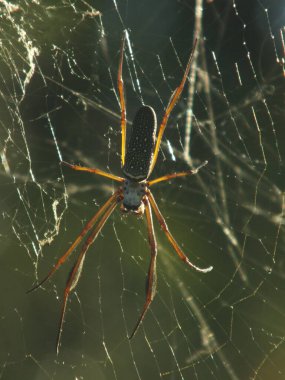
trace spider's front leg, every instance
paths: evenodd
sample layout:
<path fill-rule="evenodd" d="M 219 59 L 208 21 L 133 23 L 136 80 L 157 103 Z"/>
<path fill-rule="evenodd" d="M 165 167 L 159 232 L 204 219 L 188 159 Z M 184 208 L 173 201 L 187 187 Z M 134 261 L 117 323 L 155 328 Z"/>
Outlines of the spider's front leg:
<path fill-rule="evenodd" d="M 113 212 L 118 204 L 123 198 L 121 194 L 117 191 L 117 196 L 115 200 L 110 205 L 95 228 L 91 233 L 85 242 L 75 263 L 70 273 L 64 292 L 61 314 L 60 318 L 58 331 L 56 349 L 58 355 L 60 345 L 61 337 L 63 329 L 64 318 L 68 299 L 70 294 L 76 287 L 82 272 L 85 257 L 87 252 L 89 248 L 96 239 L 98 235 Z"/>
<path fill-rule="evenodd" d="M 145 210 L 147 223 L 148 235 L 149 243 L 151 251 L 151 258 L 148 272 L 147 281 L 147 286 L 146 299 L 140 316 L 129 338 L 130 340 L 134 336 L 143 320 L 150 305 L 154 298 L 156 290 L 156 286 L 157 278 L 156 269 L 157 249 L 157 245 L 155 236 L 154 232 L 152 214 L 150 204 L 148 200 L 147 196 L 142 200 L 145 206 Z"/>
<path fill-rule="evenodd" d="M 204 268 L 199 267 L 191 262 L 181 249 L 176 241 L 170 232 L 166 222 L 158 207 L 154 198 L 150 190 L 148 190 L 147 193 L 148 198 L 150 202 L 150 204 L 154 211 L 156 217 L 162 229 L 170 243 L 181 260 L 189 266 L 199 272 L 205 273 L 210 272 L 213 268 L 213 266 L 211 266 Z"/>
<path fill-rule="evenodd" d="M 118 189 L 105 203 L 96 213 L 86 224 L 80 233 L 68 249 L 57 261 L 52 268 L 44 278 L 40 281 L 35 284 L 32 288 L 27 291 L 27 294 L 35 290 L 45 283 L 65 262 L 86 235 L 93 227 L 102 216 L 104 216 L 108 209 L 115 204 L 117 204 L 121 196 L 121 189 Z"/>

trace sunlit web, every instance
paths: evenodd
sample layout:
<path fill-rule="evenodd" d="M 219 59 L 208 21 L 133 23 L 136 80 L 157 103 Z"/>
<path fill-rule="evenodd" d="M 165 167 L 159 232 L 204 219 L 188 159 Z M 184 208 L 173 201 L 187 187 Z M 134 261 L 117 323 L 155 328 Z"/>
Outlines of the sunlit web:
<path fill-rule="evenodd" d="M 1 251 L 0 378 L 103 379 L 284 379 L 284 134 L 284 102 L 285 12 L 282 2 L 265 0 L 241 1 L 145 1 L 73 2 L 9 1 L 1 0 L 0 5 L 0 84 L 1 104 L 0 131 Z M 120 120 L 116 81 L 121 37 L 124 30 L 128 30 L 124 74 L 127 97 L 127 117 L 130 122 L 141 103 L 152 105 L 161 119 L 170 95 L 179 82 L 192 46 L 194 33 L 200 40 L 188 85 L 168 124 L 155 173 L 160 175 L 197 166 L 206 159 L 210 162 L 197 176 L 157 186 L 154 193 L 174 236 L 194 263 L 215 266 L 210 274 L 195 273 L 178 261 L 156 223 L 155 228 L 159 246 L 157 295 L 140 330 L 131 342 L 127 338 L 136 321 L 144 301 L 144 288 L 149 256 L 145 222 L 132 217 L 124 218 L 118 212 L 111 218 L 88 255 L 80 282 L 68 305 L 59 357 L 55 352 L 55 340 L 64 284 L 77 252 L 45 287 L 30 295 L 24 294 L 38 278 L 42 278 L 76 236 L 81 228 L 115 188 L 112 183 L 88 174 L 71 172 L 59 164 L 62 159 L 120 174 Z"/>

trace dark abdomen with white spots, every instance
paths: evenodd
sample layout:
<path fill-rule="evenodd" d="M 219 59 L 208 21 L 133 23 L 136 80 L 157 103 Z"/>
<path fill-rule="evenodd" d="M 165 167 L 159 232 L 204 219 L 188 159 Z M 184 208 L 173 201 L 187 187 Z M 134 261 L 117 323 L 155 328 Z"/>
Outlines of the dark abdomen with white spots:
<path fill-rule="evenodd" d="M 123 171 L 124 175 L 128 178 L 136 181 L 140 181 L 144 180 L 148 177 L 153 155 L 154 146 L 155 142 L 157 125 L 155 112 L 151 106 L 142 106 L 137 112 L 133 121 L 130 139 L 128 143 Z"/>

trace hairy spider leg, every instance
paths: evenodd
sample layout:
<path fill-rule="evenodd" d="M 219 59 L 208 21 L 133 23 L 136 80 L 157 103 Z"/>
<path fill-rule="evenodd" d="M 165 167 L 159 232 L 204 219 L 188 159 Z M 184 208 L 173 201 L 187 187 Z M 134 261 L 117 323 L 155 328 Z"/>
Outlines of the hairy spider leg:
<path fill-rule="evenodd" d="M 99 175 L 114 180 L 118 182 L 124 182 L 124 178 L 106 172 L 99 169 L 91 168 L 86 167 L 77 165 L 73 165 L 64 161 L 61 161 L 61 165 L 62 164 L 69 167 L 70 168 L 77 171 L 84 171 Z"/>
<path fill-rule="evenodd" d="M 208 161 L 204 161 L 201 165 L 194 169 L 188 170 L 183 172 L 179 172 L 168 174 L 150 181 L 147 184 L 149 187 L 160 182 L 166 181 L 174 178 L 181 177 L 194 174 L 197 174 L 200 169 L 206 165 L 207 165 Z"/>
<path fill-rule="evenodd" d="M 31 288 L 27 293 L 31 292 L 38 288 L 53 275 L 66 260 L 74 250 L 88 232 L 102 215 L 107 212 L 108 208 L 112 206 L 117 204 L 117 200 L 121 193 L 121 189 L 118 189 L 105 203 L 97 212 L 87 223 L 82 230 L 78 236 L 66 252 L 61 256 L 53 267 L 45 277 L 38 283 Z"/>
<path fill-rule="evenodd" d="M 146 218 L 147 222 L 148 235 L 149 243 L 151 251 L 151 258 L 147 278 L 147 284 L 146 299 L 140 316 L 133 330 L 133 331 L 129 337 L 129 340 L 133 338 L 143 320 L 150 305 L 154 298 L 156 291 L 156 286 L 157 278 L 156 269 L 157 249 L 157 245 L 154 231 L 152 214 L 150 204 L 146 196 L 143 201 L 145 205 Z"/>
<path fill-rule="evenodd" d="M 187 77 L 189 73 L 193 58 L 195 49 L 197 44 L 197 38 L 195 38 L 193 46 L 187 65 L 182 79 L 180 84 L 171 95 L 169 102 L 164 115 L 162 121 L 160 125 L 158 134 L 154 151 L 153 159 L 151 164 L 150 173 L 152 172 L 156 163 L 161 142 L 167 123 L 169 117 L 172 110 L 179 99 L 185 84 Z"/>
<path fill-rule="evenodd" d="M 197 271 L 205 273 L 210 272 L 213 268 L 212 266 L 205 268 L 201 268 L 192 263 L 183 252 L 169 230 L 165 220 L 161 213 L 151 192 L 148 189 L 147 193 L 147 196 L 153 209 L 157 219 L 158 219 L 159 223 L 167 238 L 182 261 L 184 262 L 192 268 L 193 268 Z"/>
<path fill-rule="evenodd" d="M 64 292 L 64 296 L 62 306 L 61 317 L 60 317 L 58 333 L 57 338 L 57 346 L 56 344 L 57 355 L 59 352 L 60 343 L 63 327 L 64 317 L 66 309 L 68 298 L 70 293 L 76 286 L 78 282 L 81 275 L 85 257 L 87 251 L 90 246 L 95 240 L 105 224 L 118 204 L 122 199 L 122 195 L 121 197 L 117 197 L 113 203 L 111 203 L 94 230 L 87 239 L 84 244 L 81 250 L 77 260 L 74 265 L 68 279 Z"/>
<path fill-rule="evenodd" d="M 126 32 L 124 32 L 122 39 L 122 43 L 120 53 L 120 58 L 118 72 L 117 82 L 119 94 L 121 113 L 121 166 L 123 167 L 125 163 L 125 159 L 126 139 L 126 106 L 124 94 L 124 84 L 122 75 L 123 63 L 124 52 L 125 42 Z"/>

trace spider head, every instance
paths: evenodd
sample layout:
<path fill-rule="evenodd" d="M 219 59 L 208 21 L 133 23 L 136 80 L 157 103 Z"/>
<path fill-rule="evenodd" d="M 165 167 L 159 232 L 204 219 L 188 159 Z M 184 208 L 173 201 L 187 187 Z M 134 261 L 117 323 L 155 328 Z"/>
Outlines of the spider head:
<path fill-rule="evenodd" d="M 145 207 L 143 202 L 141 202 L 138 206 L 134 206 L 130 208 L 131 207 L 127 206 L 123 203 L 121 205 L 121 212 L 125 215 L 131 212 L 138 216 L 139 217 L 143 215 L 145 210 Z"/>
<path fill-rule="evenodd" d="M 123 190 L 123 202 L 121 207 L 121 211 L 124 213 L 132 212 L 138 215 L 142 215 L 144 212 L 144 205 L 142 201 L 143 197 L 145 194 L 146 187 L 146 183 L 145 181 L 139 182 L 133 180 L 127 179 L 126 179 L 124 183 Z"/>

